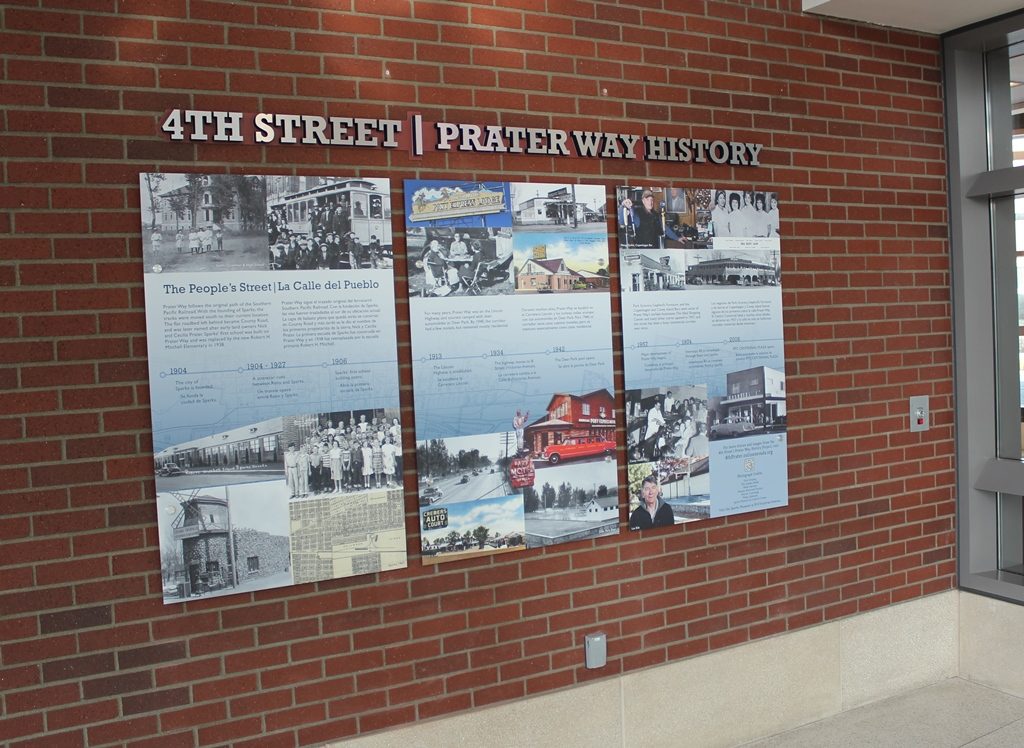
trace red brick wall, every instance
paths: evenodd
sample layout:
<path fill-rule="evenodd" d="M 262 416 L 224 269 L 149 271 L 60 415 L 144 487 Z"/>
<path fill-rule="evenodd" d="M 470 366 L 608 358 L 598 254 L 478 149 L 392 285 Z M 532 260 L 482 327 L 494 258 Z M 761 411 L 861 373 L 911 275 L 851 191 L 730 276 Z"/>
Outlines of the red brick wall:
<path fill-rule="evenodd" d="M 798 0 L 501 1 L 319 0 L 228 2 L 197 0 L 9 0 L 0 7 L 0 170 L 0 693 L 0 743 L 54 745 L 309 744 L 536 693 L 712 650 L 953 587 L 954 571 L 951 341 L 940 76 L 937 39 L 801 15 Z M 783 249 L 791 447 L 790 507 L 639 534 L 624 530 L 618 537 L 436 567 L 418 563 L 413 473 L 406 474 L 409 569 L 399 572 L 168 606 L 162 605 L 149 428 L 137 173 L 155 169 L 380 175 L 393 178 L 449 176 L 621 183 L 629 179 L 752 184 L 778 190 L 784 204 Z M 157 130 L 163 111 L 177 107 L 401 117 L 413 109 L 432 119 L 750 140 L 765 143 L 762 169 L 453 154 L 413 161 L 401 153 L 345 149 L 169 143 Z M 609 665 L 596 673 L 582 668 L 582 636 L 600 628 L 610 635 Z M 922 435 L 907 433 L 906 397 L 931 394 L 936 427 Z M 408 328 L 402 321 L 403 403 L 410 407 Z"/>

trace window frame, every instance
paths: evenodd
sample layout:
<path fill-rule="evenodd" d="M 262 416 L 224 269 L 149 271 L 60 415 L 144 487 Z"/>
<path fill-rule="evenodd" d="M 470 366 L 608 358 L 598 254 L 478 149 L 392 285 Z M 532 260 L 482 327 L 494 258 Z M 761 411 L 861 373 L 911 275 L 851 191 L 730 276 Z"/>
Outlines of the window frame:
<path fill-rule="evenodd" d="M 1008 447 L 1020 454 L 1019 337 L 1016 309 L 1016 272 L 1006 273 L 1000 265 L 1008 257 L 1015 263 L 1013 199 L 995 200 L 1024 193 L 1024 167 L 1013 167 L 1008 67 L 996 63 L 987 53 L 1024 41 L 1024 12 L 1016 12 L 943 36 L 947 135 L 954 346 L 958 577 L 960 588 L 1024 604 L 1024 576 L 1000 570 L 1004 543 L 1000 535 L 1000 520 L 1016 523 L 1015 543 L 1018 550 L 1021 542 L 1021 495 L 1024 484 L 1024 460 L 1005 457 Z M 1013 325 L 1005 322 L 1008 283 L 1014 302 Z M 1000 85 L 1007 96 L 989 97 Z M 1012 373 L 1007 360 L 1014 360 Z"/>

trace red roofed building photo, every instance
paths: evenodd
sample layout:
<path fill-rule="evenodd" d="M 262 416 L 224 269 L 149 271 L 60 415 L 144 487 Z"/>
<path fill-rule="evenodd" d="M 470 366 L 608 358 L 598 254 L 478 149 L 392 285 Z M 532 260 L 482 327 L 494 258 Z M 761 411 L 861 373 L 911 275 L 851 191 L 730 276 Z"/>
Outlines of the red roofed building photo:
<path fill-rule="evenodd" d="M 516 287 L 520 291 L 557 292 L 572 290 L 574 282 L 574 275 L 562 259 L 536 259 L 532 258 L 527 260 L 518 273 Z"/>
<path fill-rule="evenodd" d="M 524 429 L 526 445 L 535 458 L 543 458 L 553 462 L 574 457 L 594 456 L 587 450 L 589 446 L 595 445 L 596 454 L 604 454 L 606 443 L 611 443 L 610 449 L 614 450 L 614 433 L 615 429 L 614 398 L 605 388 L 582 395 L 559 393 L 553 395 L 547 407 L 545 416 L 530 424 Z"/>

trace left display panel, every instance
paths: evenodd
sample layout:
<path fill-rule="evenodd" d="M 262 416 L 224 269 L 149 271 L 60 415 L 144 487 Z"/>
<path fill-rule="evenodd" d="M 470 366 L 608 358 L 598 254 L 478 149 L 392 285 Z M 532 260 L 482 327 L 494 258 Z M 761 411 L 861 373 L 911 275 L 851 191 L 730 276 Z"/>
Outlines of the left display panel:
<path fill-rule="evenodd" d="M 153 441 L 164 603 L 239 593 L 406 567 L 407 563 L 402 482 L 402 425 L 400 419 L 389 180 L 373 178 L 142 173 L 140 191 Z"/>

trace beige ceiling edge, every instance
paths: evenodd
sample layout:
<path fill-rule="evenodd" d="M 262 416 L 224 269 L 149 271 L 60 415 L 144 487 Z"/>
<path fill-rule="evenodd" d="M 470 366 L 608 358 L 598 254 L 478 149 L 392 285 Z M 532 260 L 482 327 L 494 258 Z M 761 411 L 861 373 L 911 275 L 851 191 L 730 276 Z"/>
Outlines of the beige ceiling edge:
<path fill-rule="evenodd" d="M 802 7 L 805 12 L 885 26 L 935 34 L 940 34 L 1013 11 L 1021 9 L 1021 0 L 936 0 L 803 0 Z"/>

